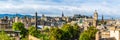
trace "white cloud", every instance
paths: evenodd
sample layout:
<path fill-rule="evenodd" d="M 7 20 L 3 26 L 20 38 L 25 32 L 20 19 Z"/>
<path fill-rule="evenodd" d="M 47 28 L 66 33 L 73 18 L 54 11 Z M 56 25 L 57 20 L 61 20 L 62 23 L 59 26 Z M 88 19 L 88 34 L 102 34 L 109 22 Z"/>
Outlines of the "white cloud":
<path fill-rule="evenodd" d="M 115 15 L 120 15 L 119 12 L 120 14 L 120 8 L 119 10 L 120 6 L 119 4 L 116 4 L 120 2 L 119 0 L 117 1 L 103 0 L 85 0 L 87 1 L 83 0 L 64 0 L 60 1 L 50 0 L 35 0 L 37 1 L 33 0 L 7 0 L 5 1 L 0 1 L 0 13 L 19 13 L 28 14 L 28 13 L 32 14 L 36 12 L 36 11 L 41 14 L 50 15 L 50 14 L 55 16 L 56 14 L 57 16 L 61 14 L 62 10 L 65 14 L 65 15 L 70 16 L 74 14 L 78 14 L 79 13 L 83 14 L 92 15 L 94 11 L 94 10 L 98 10 L 99 14 L 103 14 L 112 16 Z"/>

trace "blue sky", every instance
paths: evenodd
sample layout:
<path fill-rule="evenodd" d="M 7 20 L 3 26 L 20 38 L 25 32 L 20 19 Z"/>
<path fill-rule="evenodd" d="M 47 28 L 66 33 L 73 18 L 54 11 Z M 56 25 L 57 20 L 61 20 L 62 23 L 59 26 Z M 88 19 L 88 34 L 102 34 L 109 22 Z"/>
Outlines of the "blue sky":
<path fill-rule="evenodd" d="M 40 14 L 38 15 L 44 14 L 48 16 L 61 16 L 62 10 L 63 12 L 66 16 L 72 16 L 74 14 L 78 14 L 89 15 L 93 15 L 93 14 L 96 9 L 101 17 L 102 14 L 106 16 L 110 16 L 119 17 L 120 13 L 120 6 L 119 2 L 120 4 L 120 0 L 0 0 L 0 12 L 1 14 L 6 13 L 15 14 L 13 13 L 18 13 L 25 14 L 34 15 L 35 12 L 37 12 Z"/>

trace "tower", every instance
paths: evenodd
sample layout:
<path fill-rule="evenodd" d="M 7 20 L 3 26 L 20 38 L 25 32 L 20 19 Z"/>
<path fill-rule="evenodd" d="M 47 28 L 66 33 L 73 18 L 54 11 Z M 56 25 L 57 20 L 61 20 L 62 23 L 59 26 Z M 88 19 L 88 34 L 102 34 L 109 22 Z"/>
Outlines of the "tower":
<path fill-rule="evenodd" d="M 97 10 L 95 10 L 93 20 L 93 26 L 96 27 L 97 27 L 97 25 L 98 15 Z"/>
<path fill-rule="evenodd" d="M 35 14 L 35 25 L 37 31 L 37 11 Z"/>
<path fill-rule="evenodd" d="M 42 15 L 43 19 L 45 16 L 43 13 Z"/>
<path fill-rule="evenodd" d="M 14 20 L 14 22 L 19 22 L 19 17 L 17 15 Z"/>
<path fill-rule="evenodd" d="M 62 11 L 62 17 L 64 17 L 64 13 Z"/>
<path fill-rule="evenodd" d="M 102 14 L 102 24 L 104 24 L 104 16 Z"/>

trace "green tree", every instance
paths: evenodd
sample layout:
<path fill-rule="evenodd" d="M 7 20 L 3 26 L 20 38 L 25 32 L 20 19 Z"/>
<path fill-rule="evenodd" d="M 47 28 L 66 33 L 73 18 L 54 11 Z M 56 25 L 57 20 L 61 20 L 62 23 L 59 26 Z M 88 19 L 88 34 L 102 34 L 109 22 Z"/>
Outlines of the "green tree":
<path fill-rule="evenodd" d="M 12 26 L 13 30 L 19 31 L 24 29 L 24 24 L 20 22 L 15 22 L 17 23 L 13 23 L 13 28 Z"/>
<path fill-rule="evenodd" d="M 44 27 L 42 30 L 46 31 L 44 32 L 49 32 L 49 28 L 48 27 Z"/>
<path fill-rule="evenodd" d="M 37 29 L 33 26 L 32 25 L 29 29 L 29 34 L 42 40 L 49 40 L 49 38 L 48 34 L 40 32 L 39 30 L 35 30 Z"/>
<path fill-rule="evenodd" d="M 69 40 L 74 36 L 72 35 L 74 30 L 73 28 L 74 27 L 69 24 L 65 24 L 61 29 L 64 31 L 63 36 L 64 40 Z"/>
<path fill-rule="evenodd" d="M 79 39 L 80 31 L 81 33 L 80 27 L 76 24 L 74 24 L 73 27 L 74 31 L 73 29 L 73 35 L 72 33 L 73 37 L 72 39 Z"/>
<path fill-rule="evenodd" d="M 9 36 L 3 31 L 1 31 L 0 34 L 0 40 L 13 40 L 9 37 L 11 36 Z"/>
<path fill-rule="evenodd" d="M 86 32 L 81 33 L 80 38 L 79 40 L 90 40 L 90 38 L 88 32 L 84 31 Z"/>
<path fill-rule="evenodd" d="M 68 24 L 65 24 L 61 29 L 66 33 L 62 34 L 65 35 L 63 37 L 67 38 L 64 40 L 74 40 L 79 38 L 79 36 L 78 36 L 80 33 L 80 27 L 76 24 L 72 25 Z"/>
<path fill-rule="evenodd" d="M 62 35 L 63 31 L 61 29 L 57 28 L 52 28 L 50 31 L 50 40 L 62 40 L 61 37 L 62 39 Z"/>
<path fill-rule="evenodd" d="M 80 36 L 79 40 L 95 40 L 95 35 L 98 30 L 94 27 L 92 26 L 93 27 L 89 27 L 87 31 L 86 29 L 82 34 L 81 32 Z"/>
<path fill-rule="evenodd" d="M 18 31 L 20 31 L 21 36 L 24 37 L 27 35 L 27 30 L 25 28 L 24 24 L 20 22 L 15 22 L 17 23 L 13 23 L 13 28 L 12 26 L 13 30 Z"/>
<path fill-rule="evenodd" d="M 65 25 L 64 24 L 62 28 L 54 28 L 50 29 L 50 36 L 51 40 L 74 40 L 79 38 L 80 30 L 78 29 L 80 29 L 78 25 L 77 27 L 77 24 L 74 25 L 66 24 Z"/>
<path fill-rule="evenodd" d="M 29 28 L 29 34 L 36 37 L 40 37 L 38 36 L 40 33 L 40 31 L 36 30 L 37 29 L 33 26 Z"/>

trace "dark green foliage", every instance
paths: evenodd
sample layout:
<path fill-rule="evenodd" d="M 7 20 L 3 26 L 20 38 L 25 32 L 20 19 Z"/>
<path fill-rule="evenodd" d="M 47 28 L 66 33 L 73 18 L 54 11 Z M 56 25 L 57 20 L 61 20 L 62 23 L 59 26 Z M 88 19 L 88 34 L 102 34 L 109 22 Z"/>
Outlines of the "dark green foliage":
<path fill-rule="evenodd" d="M 25 36 L 26 36 L 28 31 L 26 30 L 24 24 L 20 22 L 15 22 L 17 23 L 13 23 L 13 28 L 12 26 L 13 30 L 18 31 L 20 31 L 20 33 L 23 39 Z"/>
<path fill-rule="evenodd" d="M 67 39 L 72 40 L 78 39 L 80 33 L 80 29 L 78 25 L 76 24 L 73 25 L 73 26 L 69 24 L 66 24 L 62 27 L 64 28 L 60 28 L 64 31 L 64 36 L 62 37 L 68 38 L 64 40 L 69 40 Z"/>
<path fill-rule="evenodd" d="M 50 40 L 61 40 L 62 36 L 62 33 L 63 31 L 57 28 L 52 28 L 50 31 Z"/>
<path fill-rule="evenodd" d="M 24 24 L 20 22 L 16 22 L 18 23 L 13 23 L 13 27 L 12 28 L 17 31 L 25 29 L 24 28 Z"/>
<path fill-rule="evenodd" d="M 73 34 L 73 39 L 78 39 L 81 31 L 79 26 L 76 24 L 73 26 L 74 31 L 73 29 L 73 33 L 72 36 Z"/>
<path fill-rule="evenodd" d="M 33 26 L 29 28 L 29 34 L 36 37 L 40 37 L 38 36 L 40 33 L 40 31 L 36 30 L 37 29 Z"/>
<path fill-rule="evenodd" d="M 33 26 L 29 28 L 29 34 L 35 37 L 39 38 L 43 40 L 49 40 L 48 34 L 40 32 L 40 30 L 35 30 L 37 29 Z M 47 30 L 48 30 L 48 29 L 47 28 Z"/>
<path fill-rule="evenodd" d="M 3 31 L 1 31 L 0 34 L 0 40 L 13 40 Z"/>
<path fill-rule="evenodd" d="M 34 36 L 35 37 L 39 38 L 43 40 L 74 40 L 79 38 L 80 30 L 79 26 L 76 24 L 74 25 L 66 24 L 61 28 L 56 28 L 58 27 L 54 28 L 54 27 L 49 29 L 49 28 L 44 29 L 46 30 L 41 30 L 41 33 L 40 30 L 36 30 L 36 28 L 34 26 L 30 27 L 28 31 L 30 35 Z M 19 22 L 18 23 L 14 23 L 13 25 L 13 29 L 17 31 L 21 31 L 21 36 L 22 34 L 25 39 L 24 35 L 25 37 L 27 34 L 28 36 L 27 31 L 24 27 L 24 24 L 23 24 Z M 25 32 L 25 30 L 26 30 L 26 31 Z M 43 31 L 45 32 L 42 32 Z M 26 34 L 26 35 L 25 36 L 25 34 Z"/>
<path fill-rule="evenodd" d="M 48 27 L 44 27 L 42 30 L 46 31 L 44 32 L 49 32 L 49 28 Z"/>
<path fill-rule="evenodd" d="M 52 28 L 50 32 L 51 36 L 50 34 L 51 40 L 73 40 L 78 39 L 80 33 L 79 26 L 76 25 L 78 24 L 73 25 L 73 26 L 69 24 L 65 24 L 61 29 L 57 28 Z"/>
<path fill-rule="evenodd" d="M 83 33 L 81 33 L 79 40 L 94 40 L 95 39 L 95 35 L 98 30 L 94 27 L 89 27 L 87 31 L 86 29 Z"/>
<path fill-rule="evenodd" d="M 50 40 L 50 39 L 48 35 L 49 34 L 41 34 L 40 39 L 46 40 Z"/>

